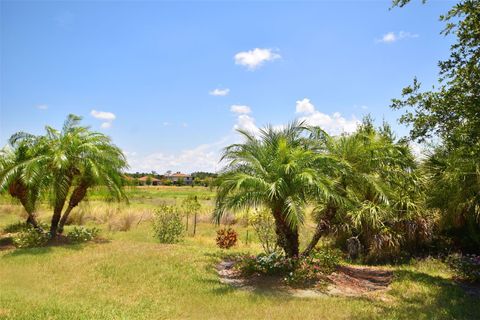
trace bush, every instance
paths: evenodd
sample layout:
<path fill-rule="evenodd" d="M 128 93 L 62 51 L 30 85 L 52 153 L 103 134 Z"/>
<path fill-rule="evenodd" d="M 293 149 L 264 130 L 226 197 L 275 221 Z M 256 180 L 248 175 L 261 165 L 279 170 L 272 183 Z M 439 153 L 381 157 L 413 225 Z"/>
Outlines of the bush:
<path fill-rule="evenodd" d="M 18 234 L 13 237 L 13 242 L 16 247 L 21 248 L 25 248 L 40 247 L 46 245 L 49 239 L 48 234 L 40 232 L 32 227 L 28 227 L 23 231 L 19 232 Z"/>
<path fill-rule="evenodd" d="M 294 261 L 294 267 L 292 271 L 288 273 L 285 279 L 286 282 L 291 285 L 303 285 L 320 281 L 324 281 L 325 277 L 335 271 L 340 262 L 340 252 L 336 250 L 326 249 L 313 251 L 308 257 L 300 258 Z"/>
<path fill-rule="evenodd" d="M 277 241 L 277 237 L 275 231 L 275 222 L 271 214 L 268 210 L 260 210 L 252 214 L 248 219 L 249 224 L 253 227 L 262 246 L 266 254 L 270 254 L 278 250 Z"/>
<path fill-rule="evenodd" d="M 74 243 L 86 242 L 91 240 L 97 237 L 100 230 L 96 228 L 74 227 L 66 236 L 69 240 L 70 241 Z"/>
<path fill-rule="evenodd" d="M 448 256 L 446 260 L 453 270 L 458 273 L 458 275 L 463 279 L 472 282 L 480 282 L 480 255 L 470 254 L 460 255 L 462 254 L 453 254 Z"/>
<path fill-rule="evenodd" d="M 21 221 L 14 223 L 8 225 L 4 227 L 3 231 L 6 233 L 14 233 L 26 231 L 30 226 L 25 222 L 19 222 Z"/>
<path fill-rule="evenodd" d="M 237 244 L 238 235 L 236 231 L 231 228 L 227 228 L 227 229 L 224 228 L 217 231 L 217 235 L 216 240 L 217 246 L 223 249 L 228 249 Z"/>
<path fill-rule="evenodd" d="M 325 249 L 313 251 L 310 256 L 293 259 L 287 259 L 283 254 L 276 252 L 269 254 L 261 254 L 257 256 L 244 256 L 240 258 L 237 264 L 237 268 L 242 273 L 246 275 L 256 274 L 255 273 L 267 275 L 278 275 L 283 276 L 286 283 L 290 285 L 304 285 L 310 283 L 315 283 L 324 280 L 326 276 L 333 272 L 337 267 L 340 261 L 341 254 L 338 250 Z"/>
<path fill-rule="evenodd" d="M 292 270 L 294 266 L 291 260 L 284 257 L 282 253 L 274 252 L 270 254 L 261 254 L 257 256 L 244 257 L 243 262 L 240 266 L 242 271 L 246 273 L 258 273 L 268 275 L 282 275 Z"/>
<path fill-rule="evenodd" d="M 3 231 L 6 233 L 16 233 L 20 232 L 27 231 L 34 228 L 29 224 L 28 223 L 19 221 L 20 222 L 13 223 L 8 225 L 4 227 Z M 41 228 L 45 230 L 49 228 L 48 224 L 40 222 L 37 222 Z"/>
<path fill-rule="evenodd" d="M 179 242 L 183 238 L 184 232 L 184 227 L 182 221 L 182 216 L 177 210 L 175 206 L 167 205 L 161 205 L 161 207 L 155 211 L 154 218 L 153 226 L 155 237 L 162 243 L 174 243 Z"/>

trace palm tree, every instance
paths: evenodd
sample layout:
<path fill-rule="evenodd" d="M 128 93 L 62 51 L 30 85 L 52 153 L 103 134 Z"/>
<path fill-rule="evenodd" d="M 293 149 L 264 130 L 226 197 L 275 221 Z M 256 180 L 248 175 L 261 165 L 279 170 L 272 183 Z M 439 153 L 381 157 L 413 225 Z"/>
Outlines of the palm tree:
<path fill-rule="evenodd" d="M 427 177 L 427 207 L 441 211 L 441 231 L 451 235 L 457 243 L 465 249 L 478 252 L 480 245 L 480 164 L 475 155 L 480 153 L 476 153 L 470 150 L 466 151 L 460 147 L 454 150 L 449 149 L 443 146 L 439 146 L 434 149 L 423 164 L 423 168 Z"/>
<path fill-rule="evenodd" d="M 302 122 L 294 122 L 281 129 L 275 129 L 270 126 L 260 130 L 258 137 L 252 133 L 241 130 L 237 130 L 245 139 L 244 143 L 231 145 L 224 150 L 222 161 L 227 161 L 227 167 L 214 182 L 218 187 L 214 217 L 218 223 L 227 210 L 239 211 L 251 207 L 263 207 L 268 208 L 274 218 L 278 245 L 283 249 L 287 257 L 294 257 L 299 255 L 299 243 L 298 228 L 304 221 L 304 207 L 311 200 L 321 198 L 335 198 L 332 182 L 323 171 L 332 169 L 334 163 L 330 158 L 316 151 L 316 147 L 306 135 L 312 130 Z"/>
<path fill-rule="evenodd" d="M 120 149 L 111 143 L 110 138 L 100 133 L 90 131 L 88 127 L 79 126 L 81 118 L 74 115 L 69 115 L 61 131 L 46 126 L 46 136 L 35 136 L 21 132 L 13 135 L 10 141 L 11 147 L 2 151 L 0 155 L 0 190 L 8 189 L 12 197 L 19 199 L 28 214 L 28 222 L 38 228 L 34 213 L 36 205 L 42 194 L 49 195 L 53 208 L 53 212 L 50 229 L 50 236 L 53 237 L 62 232 L 70 213 L 85 197 L 89 188 L 96 186 L 102 186 L 107 188 L 116 200 L 126 199 L 122 187 L 123 183 L 122 172 L 127 166 L 126 160 Z M 64 212 L 62 211 L 68 199 L 68 204 Z"/>
<path fill-rule="evenodd" d="M 18 199 L 24 208 L 27 214 L 27 223 L 39 231 L 43 231 L 37 222 L 35 213 L 41 193 L 45 188 L 45 175 L 44 164 L 46 159 L 42 153 L 42 151 L 38 146 L 39 142 L 42 138 L 22 132 L 13 135 L 9 140 L 9 145 L 0 151 L 0 191 L 8 191 L 12 197 Z"/>
<path fill-rule="evenodd" d="M 405 234 L 404 230 L 398 230 L 405 222 L 413 220 L 413 214 L 419 212 L 418 207 L 422 193 L 419 189 L 419 181 L 415 173 L 416 162 L 405 142 L 395 142 L 389 126 L 385 124 L 379 131 L 373 127 L 371 120 L 367 118 L 355 133 L 321 140 L 325 142 L 325 152 L 337 160 L 337 169 L 332 177 L 336 182 L 338 193 L 346 200 L 340 203 L 330 201 L 320 202 L 315 211 L 318 222 L 314 235 L 304 254 L 308 254 L 315 246 L 321 236 L 334 232 L 348 234 L 358 239 L 368 248 L 376 246 L 381 247 L 385 243 L 398 241 Z M 318 140 L 314 135 L 312 138 Z"/>
<path fill-rule="evenodd" d="M 106 186 L 112 195 L 117 199 L 125 198 L 122 186 L 122 170 L 127 167 L 126 159 L 120 149 L 111 143 L 110 138 L 101 133 L 89 131 L 88 127 L 83 127 L 79 125 L 81 118 L 74 115 L 68 115 L 61 132 L 50 127 L 46 128 L 47 132 L 46 139 L 42 141 L 48 146 L 48 161 L 46 166 L 50 174 L 51 186 L 51 198 L 53 206 L 53 212 L 50 230 L 50 234 L 53 238 L 57 233 L 61 233 L 70 213 L 85 197 L 89 188 L 98 185 Z M 63 209 L 71 192 L 67 207 L 62 215 Z"/>

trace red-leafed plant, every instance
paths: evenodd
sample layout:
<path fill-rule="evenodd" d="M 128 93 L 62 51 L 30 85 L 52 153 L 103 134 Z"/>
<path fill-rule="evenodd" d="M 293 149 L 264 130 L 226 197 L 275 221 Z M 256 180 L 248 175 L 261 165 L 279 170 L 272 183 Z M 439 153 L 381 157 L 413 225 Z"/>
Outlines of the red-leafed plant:
<path fill-rule="evenodd" d="M 233 229 L 229 227 L 230 228 L 224 228 L 217 231 L 217 235 L 216 240 L 217 246 L 223 249 L 228 249 L 235 245 L 237 242 L 238 236 L 237 232 Z"/>

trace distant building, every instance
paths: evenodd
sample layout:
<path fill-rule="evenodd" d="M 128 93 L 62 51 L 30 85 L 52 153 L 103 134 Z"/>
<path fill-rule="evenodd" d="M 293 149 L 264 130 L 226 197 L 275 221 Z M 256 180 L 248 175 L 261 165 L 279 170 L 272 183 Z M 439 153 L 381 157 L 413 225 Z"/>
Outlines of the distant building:
<path fill-rule="evenodd" d="M 144 176 L 140 178 L 138 178 L 138 185 L 145 186 L 143 185 L 147 185 L 147 181 L 151 181 L 151 185 L 152 185 L 156 186 L 161 185 L 161 180 L 157 179 L 153 177 L 148 176 Z"/>
<path fill-rule="evenodd" d="M 191 185 L 193 182 L 193 177 L 190 175 L 179 172 L 177 172 L 166 176 L 166 178 L 170 180 L 174 184 L 180 184 L 182 183 L 186 185 Z"/>

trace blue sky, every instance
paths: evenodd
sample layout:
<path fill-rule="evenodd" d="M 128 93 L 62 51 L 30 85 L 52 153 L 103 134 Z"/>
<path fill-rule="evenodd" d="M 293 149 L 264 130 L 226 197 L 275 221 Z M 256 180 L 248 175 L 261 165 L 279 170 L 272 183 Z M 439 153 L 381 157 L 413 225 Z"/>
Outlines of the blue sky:
<path fill-rule="evenodd" d="M 19 130 L 40 134 L 46 124 L 60 127 L 68 113 L 84 116 L 84 123 L 109 135 L 127 154 L 132 170 L 164 172 L 168 170 L 193 171 L 218 169 L 218 155 L 221 148 L 237 139 L 234 129 L 239 127 L 254 130 L 268 123 L 280 125 L 298 117 L 322 126 L 333 134 L 352 130 L 363 115 L 369 113 L 379 122 L 386 119 L 400 136 L 408 131 L 396 122 L 399 114 L 388 108 L 389 104 L 416 75 L 425 86 L 432 86 L 437 78 L 437 61 L 448 56 L 451 39 L 439 35 L 443 25 L 437 18 L 455 3 L 450 1 L 431 1 L 421 6 L 420 1 L 401 9 L 389 10 L 390 0 L 381 1 L 235 2 L 106 1 L 72 2 L 63 1 L 49 2 L 1 1 L 0 145 L 5 145 L 10 135 Z"/>

